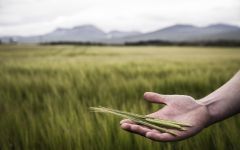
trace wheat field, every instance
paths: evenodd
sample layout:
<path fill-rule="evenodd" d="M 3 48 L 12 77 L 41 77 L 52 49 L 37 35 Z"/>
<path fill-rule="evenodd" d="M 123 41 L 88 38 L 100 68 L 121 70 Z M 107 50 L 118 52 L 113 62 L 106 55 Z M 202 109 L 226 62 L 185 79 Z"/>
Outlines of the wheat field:
<path fill-rule="evenodd" d="M 176 149 L 191 150 L 216 149 L 220 150 L 231 149 L 240 149 L 240 121 L 239 114 L 205 129 L 199 134 L 186 140 L 175 142 L 155 142 L 122 130 L 119 126 L 120 118 L 91 113 L 88 107 L 100 105 L 141 114 L 146 114 L 161 108 L 162 106 L 146 102 L 143 98 L 144 91 L 152 91 L 165 94 L 187 94 L 199 99 L 218 88 L 233 76 L 240 68 L 240 48 L 202 47 L 161 47 L 147 46 L 143 47 L 97 46 L 52 46 L 30 45 L 0 45 L 0 149 L 22 149 L 26 150 L 41 149 L 49 149 L 54 150 L 65 149 L 98 150 L 134 150 L 162 149 L 171 150 Z"/>

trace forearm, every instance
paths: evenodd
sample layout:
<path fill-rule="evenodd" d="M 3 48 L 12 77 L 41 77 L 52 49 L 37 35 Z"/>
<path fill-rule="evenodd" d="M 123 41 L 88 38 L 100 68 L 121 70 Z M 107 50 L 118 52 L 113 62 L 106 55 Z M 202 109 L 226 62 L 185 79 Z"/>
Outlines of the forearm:
<path fill-rule="evenodd" d="M 212 93 L 200 100 L 199 99 L 199 103 L 206 107 L 209 113 L 210 117 L 209 125 L 210 124 L 211 124 L 229 117 L 240 112 L 240 71 L 238 71 L 238 73 L 230 80 L 221 87 Z"/>

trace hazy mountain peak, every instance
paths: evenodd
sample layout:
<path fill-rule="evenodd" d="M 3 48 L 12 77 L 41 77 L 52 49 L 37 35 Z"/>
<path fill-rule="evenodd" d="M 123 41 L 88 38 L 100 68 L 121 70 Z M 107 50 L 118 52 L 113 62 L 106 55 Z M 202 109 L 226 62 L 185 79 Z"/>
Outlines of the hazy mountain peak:
<path fill-rule="evenodd" d="M 58 28 L 55 30 L 53 31 L 56 32 L 62 32 L 65 31 L 63 32 L 70 31 L 75 31 L 73 32 L 80 31 L 84 31 L 91 32 L 89 31 L 103 32 L 102 30 L 93 25 L 79 25 L 81 26 L 76 26 L 72 28 Z"/>
<path fill-rule="evenodd" d="M 187 24 L 177 24 L 169 27 L 170 28 L 190 28 L 195 27 L 195 26 Z"/>
<path fill-rule="evenodd" d="M 213 24 L 206 27 L 206 28 L 210 28 L 221 29 L 239 29 L 239 27 L 227 24 L 219 23 L 217 24 Z"/>
<path fill-rule="evenodd" d="M 175 24 L 177 25 L 173 25 L 156 31 L 154 32 L 158 32 L 167 31 L 168 32 L 169 31 L 174 32 L 186 30 L 199 28 L 197 27 L 192 25 L 184 24 Z"/>
<path fill-rule="evenodd" d="M 67 29 L 65 28 L 57 28 L 57 29 L 53 31 L 63 31 Z"/>
<path fill-rule="evenodd" d="M 106 33 L 100 29 L 93 25 L 84 25 L 78 26 L 71 28 L 58 28 L 52 32 L 44 35 L 38 36 L 34 36 L 24 37 L 16 36 L 4 37 L 0 38 L 3 42 L 6 41 L 10 41 L 10 39 L 14 39 L 14 41 L 21 43 L 28 43 L 51 42 L 67 41 L 72 42 L 89 42 L 112 43 L 121 43 L 128 42 L 147 41 L 151 40 L 170 41 L 185 41 L 189 42 L 194 41 L 205 41 L 228 40 L 240 40 L 240 27 L 226 24 L 218 23 L 220 24 L 214 24 L 204 27 L 197 27 L 192 25 L 184 24 L 178 24 L 154 31 L 153 32 L 143 33 L 136 31 L 122 31 L 114 30 Z"/>
<path fill-rule="evenodd" d="M 81 26 L 76 26 L 71 29 L 78 29 L 87 30 L 92 29 L 99 30 L 101 30 L 96 27 L 97 26 L 91 25 L 79 25 Z"/>

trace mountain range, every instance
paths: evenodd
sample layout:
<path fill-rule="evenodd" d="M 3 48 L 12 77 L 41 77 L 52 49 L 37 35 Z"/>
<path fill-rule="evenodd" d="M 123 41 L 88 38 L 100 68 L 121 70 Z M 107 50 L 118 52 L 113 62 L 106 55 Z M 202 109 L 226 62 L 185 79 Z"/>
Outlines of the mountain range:
<path fill-rule="evenodd" d="M 126 32 L 120 31 L 114 30 L 116 31 L 105 32 L 95 26 L 91 25 L 86 25 L 78 26 L 71 28 L 59 28 L 49 33 L 43 35 L 35 36 L 10 36 L 0 37 L 1 42 L 12 42 L 12 41 L 20 43 L 37 43 L 60 42 L 91 42 L 95 43 L 116 44 L 122 44 L 128 42 L 150 41 L 153 40 L 165 41 L 174 42 L 196 42 L 225 40 L 230 41 L 240 41 L 240 27 L 226 24 L 215 24 L 204 27 L 199 27 L 191 25 L 183 24 L 178 24 L 150 32 L 144 33 L 138 31 Z"/>

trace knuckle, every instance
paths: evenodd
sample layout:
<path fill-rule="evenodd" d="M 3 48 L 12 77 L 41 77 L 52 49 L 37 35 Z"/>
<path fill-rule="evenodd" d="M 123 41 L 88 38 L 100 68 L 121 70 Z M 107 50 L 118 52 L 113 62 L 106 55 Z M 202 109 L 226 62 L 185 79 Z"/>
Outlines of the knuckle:
<path fill-rule="evenodd" d="M 131 129 L 135 131 L 137 131 L 141 128 L 139 126 L 135 125 L 133 125 Z"/>
<path fill-rule="evenodd" d="M 160 98 L 158 94 L 154 94 L 150 96 L 152 97 L 150 98 L 155 99 L 159 99 Z"/>
<path fill-rule="evenodd" d="M 184 96 L 188 99 L 192 99 L 191 100 L 194 98 L 188 95 L 186 95 Z"/>

